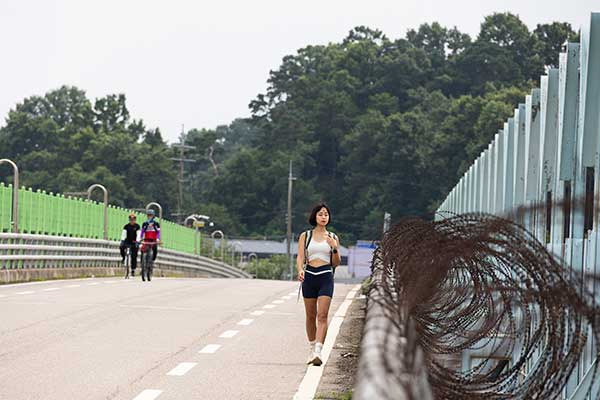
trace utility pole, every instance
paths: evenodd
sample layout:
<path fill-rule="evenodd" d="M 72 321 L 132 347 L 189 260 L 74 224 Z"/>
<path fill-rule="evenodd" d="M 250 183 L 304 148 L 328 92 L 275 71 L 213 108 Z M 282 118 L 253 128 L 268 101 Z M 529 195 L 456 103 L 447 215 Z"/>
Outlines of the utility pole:
<path fill-rule="evenodd" d="M 178 222 L 181 224 L 183 220 L 183 185 L 185 180 L 184 177 L 185 171 L 184 167 L 185 163 L 191 163 L 197 161 L 192 159 L 185 159 L 185 149 L 195 149 L 195 146 L 189 146 L 185 145 L 185 141 L 186 135 L 184 129 L 184 125 L 182 125 L 182 131 L 179 138 L 180 142 L 177 144 L 173 144 L 172 147 L 179 149 L 179 158 L 171 158 L 171 160 L 179 162 L 178 187 L 178 210 L 176 214 Z"/>
<path fill-rule="evenodd" d="M 289 263 L 290 271 L 290 280 L 293 280 L 293 262 L 291 254 L 292 228 L 292 183 L 295 178 L 292 173 L 292 160 L 290 160 L 289 165 L 288 188 L 287 211 L 287 233 L 286 238 L 287 250 L 286 252 Z"/>
<path fill-rule="evenodd" d="M 387 212 L 384 212 L 383 232 L 384 235 L 388 230 L 389 232 L 391 221 L 391 214 Z"/>

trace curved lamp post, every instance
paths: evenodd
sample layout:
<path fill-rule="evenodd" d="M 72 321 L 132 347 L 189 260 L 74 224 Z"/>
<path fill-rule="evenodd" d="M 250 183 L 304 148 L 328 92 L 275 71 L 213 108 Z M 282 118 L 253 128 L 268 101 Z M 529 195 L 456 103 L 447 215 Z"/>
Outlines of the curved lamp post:
<path fill-rule="evenodd" d="M 95 189 L 101 189 L 103 193 L 104 211 L 104 240 L 108 240 L 108 190 L 103 185 L 99 184 L 92 184 L 87 190 L 87 199 L 90 201 L 92 193 Z"/>
<path fill-rule="evenodd" d="M 255 266 L 254 270 L 254 274 L 255 278 L 257 274 L 258 261 L 258 257 L 256 253 L 253 252 L 249 254 L 248 257 L 249 263 L 253 256 L 254 258 Z"/>
<path fill-rule="evenodd" d="M 13 232 L 18 234 L 19 230 L 18 223 L 19 225 L 19 212 L 18 208 L 19 204 L 19 171 L 18 167 L 14 161 L 7 159 L 0 159 L 0 164 L 10 164 L 13 169 L 13 196 L 12 215 L 12 219 L 11 223 Z"/>
<path fill-rule="evenodd" d="M 161 205 L 157 202 L 151 202 L 147 204 L 145 209 L 147 210 L 151 208 L 150 207 L 154 206 L 158 209 L 159 213 L 159 218 L 161 222 L 162 220 L 163 210 Z"/>
<path fill-rule="evenodd" d="M 216 235 L 219 234 L 220 236 L 221 257 L 221 261 L 224 262 L 224 241 L 225 237 L 223 232 L 221 230 L 217 230 L 211 233 L 211 238 L 213 239 L 212 254 L 212 258 L 214 258 L 214 240 Z"/>
<path fill-rule="evenodd" d="M 240 262 L 241 264 L 243 253 L 243 247 L 242 243 L 238 241 L 234 241 L 233 243 L 232 241 L 232 266 L 235 266 L 235 254 L 236 246 L 239 246 L 240 248 Z"/>
<path fill-rule="evenodd" d="M 198 242 L 197 238 L 199 230 L 197 226 L 196 227 L 196 222 L 198 222 L 198 219 L 193 215 L 189 215 L 184 221 L 184 225 L 187 226 L 187 222 L 191 220 L 192 222 L 193 220 L 193 225 L 195 230 L 194 241 L 194 252 L 197 256 L 198 254 Z"/>

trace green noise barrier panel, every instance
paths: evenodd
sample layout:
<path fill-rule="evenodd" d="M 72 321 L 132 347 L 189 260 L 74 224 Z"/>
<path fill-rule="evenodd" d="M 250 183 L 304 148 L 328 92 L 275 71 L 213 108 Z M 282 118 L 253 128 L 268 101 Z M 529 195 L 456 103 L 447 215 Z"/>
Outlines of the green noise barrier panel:
<path fill-rule="evenodd" d="M 19 191 L 19 229 L 20 233 L 40 234 L 99 239 L 103 238 L 103 226 L 104 205 L 95 201 L 46 192 L 22 187 Z M 165 248 L 194 254 L 195 231 L 167 220 L 161 220 L 161 239 Z M 133 211 L 123 208 L 109 205 L 108 212 L 108 239 L 118 241 L 121 237 L 122 228 L 128 222 L 128 215 Z M 11 232 L 12 198 L 12 185 L 6 185 L 0 181 L 0 232 Z M 136 212 L 140 225 L 146 218 L 143 213 Z"/>

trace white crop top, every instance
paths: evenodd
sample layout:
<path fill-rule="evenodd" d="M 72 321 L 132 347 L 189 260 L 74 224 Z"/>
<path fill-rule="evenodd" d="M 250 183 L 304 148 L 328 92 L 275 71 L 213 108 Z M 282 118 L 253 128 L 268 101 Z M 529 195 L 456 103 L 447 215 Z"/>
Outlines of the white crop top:
<path fill-rule="evenodd" d="M 317 241 L 314 237 L 312 237 L 307 249 L 308 255 L 308 263 L 316 259 L 319 259 L 326 262 L 330 262 L 330 256 L 331 248 L 326 240 L 321 241 Z"/>

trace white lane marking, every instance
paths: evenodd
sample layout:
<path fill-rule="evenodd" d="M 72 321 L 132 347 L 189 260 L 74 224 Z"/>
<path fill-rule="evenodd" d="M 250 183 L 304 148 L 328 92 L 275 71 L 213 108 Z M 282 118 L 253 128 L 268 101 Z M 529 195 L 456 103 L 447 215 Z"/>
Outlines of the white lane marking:
<path fill-rule="evenodd" d="M 157 398 L 162 392 L 162 390 L 151 389 L 147 389 L 143 391 L 132 400 L 153 400 Z"/>
<path fill-rule="evenodd" d="M 355 290 L 351 290 L 346 297 L 347 298 L 352 298 L 356 297 L 356 295 L 357 291 Z"/>
<path fill-rule="evenodd" d="M 256 310 L 251 313 L 251 315 L 255 316 L 259 316 L 265 313 L 265 311 L 263 310 Z"/>
<path fill-rule="evenodd" d="M 275 305 L 269 304 L 265 305 L 264 304 L 263 308 L 268 309 L 276 308 L 275 307 Z"/>
<path fill-rule="evenodd" d="M 207 345 L 199 351 L 199 353 L 204 354 L 213 354 L 222 346 L 219 344 L 211 344 Z"/>
<path fill-rule="evenodd" d="M 0 298 L 6 297 L 6 295 L 0 295 Z"/>
<path fill-rule="evenodd" d="M 98 285 L 101 283 L 97 282 L 92 282 L 94 283 L 89 283 L 88 286 Z"/>
<path fill-rule="evenodd" d="M 66 286 L 66 288 L 76 288 L 82 286 L 80 285 L 70 285 Z"/>
<path fill-rule="evenodd" d="M 182 376 L 184 375 L 197 365 L 197 363 L 193 362 L 183 362 L 177 365 L 177 366 L 167 373 L 167 375 L 172 376 Z"/>
<path fill-rule="evenodd" d="M 309 366 L 305 375 L 298 389 L 292 400 L 312 400 L 316 393 L 326 363 L 328 359 L 345 316 L 348 308 L 352 302 L 355 294 L 360 285 L 357 285 L 346 297 L 346 298 L 338 308 L 328 327 L 327 336 L 322 351 L 322 359 L 323 363 L 320 367 Z"/>
<path fill-rule="evenodd" d="M 238 334 L 240 332 L 236 330 L 228 330 L 224 332 L 218 337 L 221 338 L 231 338 Z"/>
<path fill-rule="evenodd" d="M 20 295 L 25 295 L 35 293 L 34 291 L 21 291 L 23 292 L 18 292 L 15 294 Z"/>
<path fill-rule="evenodd" d="M 292 296 L 293 296 L 297 295 L 297 292 L 291 292 L 287 295 Z"/>
<path fill-rule="evenodd" d="M 43 291 L 51 291 L 60 290 L 60 288 L 58 287 L 53 287 L 49 288 L 43 289 Z"/>
<path fill-rule="evenodd" d="M 246 326 L 251 324 L 254 320 L 255 319 L 243 319 L 236 324 L 238 325 L 242 325 Z"/>
<path fill-rule="evenodd" d="M 281 304 L 285 302 L 282 300 L 276 300 L 271 303 L 276 304 Z"/>
<path fill-rule="evenodd" d="M 119 282 L 120 281 L 103 281 L 103 283 L 107 284 L 111 284 Z"/>
<path fill-rule="evenodd" d="M 280 298 L 283 300 L 287 300 L 291 299 L 292 296 L 287 295 Z"/>

